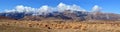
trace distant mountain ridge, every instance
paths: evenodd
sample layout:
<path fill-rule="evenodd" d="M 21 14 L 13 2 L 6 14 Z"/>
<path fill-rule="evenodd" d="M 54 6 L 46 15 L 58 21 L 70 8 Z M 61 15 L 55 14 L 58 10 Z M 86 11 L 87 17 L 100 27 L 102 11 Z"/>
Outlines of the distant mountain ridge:
<path fill-rule="evenodd" d="M 82 20 L 80 21 L 89 20 L 120 20 L 120 15 L 118 14 L 108 13 L 96 12 L 98 13 L 94 12 L 90 12 L 82 11 L 76 11 L 66 10 L 63 12 L 59 12 L 55 11 L 57 12 L 48 13 L 38 14 L 34 15 L 34 13 L 30 13 L 20 12 L 10 12 L 4 13 L 0 13 L 0 16 L 3 16 L 13 18 L 19 20 L 19 19 L 26 20 L 36 20 L 49 19 L 57 19 L 70 20 Z"/>

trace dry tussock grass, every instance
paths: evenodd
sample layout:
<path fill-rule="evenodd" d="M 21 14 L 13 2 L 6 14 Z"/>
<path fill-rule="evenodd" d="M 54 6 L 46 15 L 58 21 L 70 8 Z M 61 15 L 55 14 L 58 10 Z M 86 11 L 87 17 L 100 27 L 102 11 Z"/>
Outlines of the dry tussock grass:
<path fill-rule="evenodd" d="M 5 21 L 3 22 L 4 21 L 0 22 L 0 25 L 8 26 L 12 26 L 23 27 L 36 28 L 50 29 L 77 29 L 81 31 L 91 32 L 90 31 L 92 32 L 97 31 L 98 32 L 99 31 L 103 32 L 107 31 L 110 32 L 108 31 L 116 32 L 120 32 L 120 22 L 112 22 L 114 21 L 110 22 L 105 22 L 103 21 L 99 22 L 101 21 L 96 22 L 98 21 L 94 22 L 82 22 L 68 21 Z"/>

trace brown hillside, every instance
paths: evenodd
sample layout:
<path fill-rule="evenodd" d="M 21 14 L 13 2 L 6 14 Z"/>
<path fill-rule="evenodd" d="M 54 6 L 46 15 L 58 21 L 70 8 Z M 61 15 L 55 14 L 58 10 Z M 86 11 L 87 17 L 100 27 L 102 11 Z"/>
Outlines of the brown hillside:
<path fill-rule="evenodd" d="M 0 20 L 4 20 L 2 19 L 7 20 L 16 20 L 14 19 L 9 17 L 1 16 L 0 15 Z"/>

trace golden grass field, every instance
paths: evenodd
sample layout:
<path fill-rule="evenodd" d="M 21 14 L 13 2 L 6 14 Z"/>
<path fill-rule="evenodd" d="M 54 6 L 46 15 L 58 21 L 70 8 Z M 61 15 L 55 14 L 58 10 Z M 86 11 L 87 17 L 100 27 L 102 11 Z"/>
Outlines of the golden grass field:
<path fill-rule="evenodd" d="M 48 20 L 44 21 L 33 21 L 19 20 L 20 21 L 16 20 L 0 20 L 0 32 L 120 32 L 120 22 L 118 21 L 82 21 L 84 22 L 76 21 L 46 21 Z"/>

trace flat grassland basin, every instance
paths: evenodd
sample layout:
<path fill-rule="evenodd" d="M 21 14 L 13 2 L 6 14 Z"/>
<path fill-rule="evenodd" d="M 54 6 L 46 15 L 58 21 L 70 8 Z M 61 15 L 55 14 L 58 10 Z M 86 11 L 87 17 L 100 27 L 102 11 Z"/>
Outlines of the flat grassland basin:
<path fill-rule="evenodd" d="M 92 21 L 94 22 L 90 21 L 82 21 L 84 22 L 78 21 L 33 21 L 19 20 L 20 21 L 16 20 L 0 20 L 0 32 L 120 32 L 120 21 Z"/>

